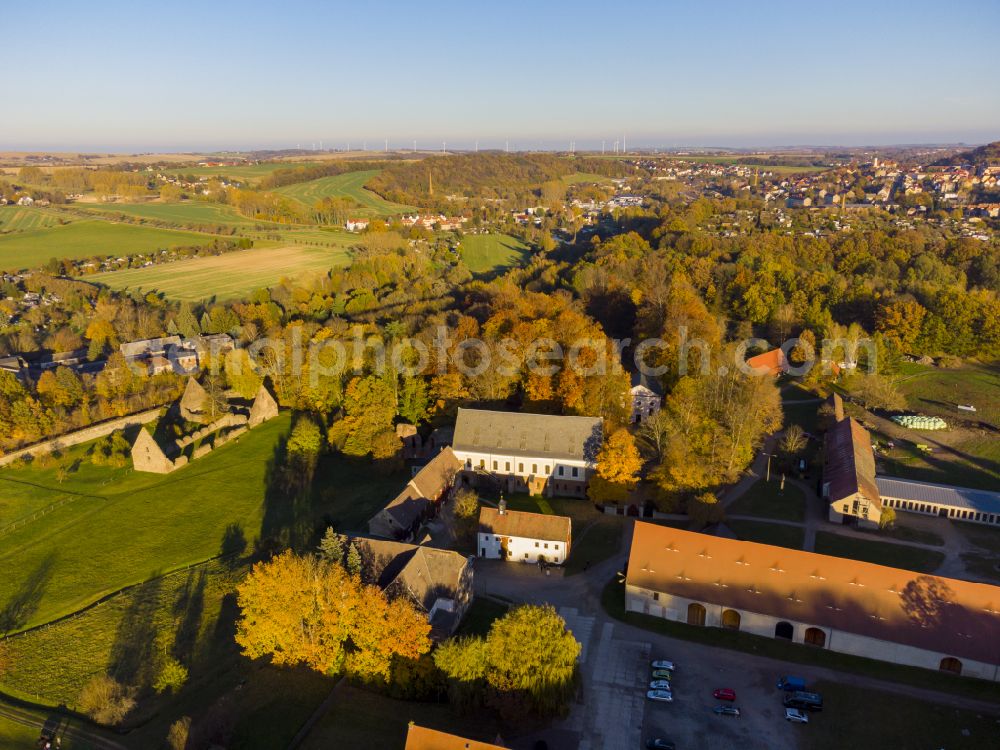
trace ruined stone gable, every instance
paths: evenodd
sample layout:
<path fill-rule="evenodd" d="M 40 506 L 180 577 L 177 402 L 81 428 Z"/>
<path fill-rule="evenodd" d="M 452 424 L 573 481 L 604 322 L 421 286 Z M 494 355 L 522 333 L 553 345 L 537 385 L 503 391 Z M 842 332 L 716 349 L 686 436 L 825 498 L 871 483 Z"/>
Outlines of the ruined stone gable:
<path fill-rule="evenodd" d="M 279 411 L 277 403 L 265 387 L 261 385 L 251 407 L 249 418 L 249 427 L 254 427 L 268 420 L 278 416 Z"/>
<path fill-rule="evenodd" d="M 131 456 L 135 470 L 154 473 L 170 473 L 175 467 L 174 462 L 169 459 L 150 433 L 145 429 L 140 429 L 136 440 L 131 449 Z"/>

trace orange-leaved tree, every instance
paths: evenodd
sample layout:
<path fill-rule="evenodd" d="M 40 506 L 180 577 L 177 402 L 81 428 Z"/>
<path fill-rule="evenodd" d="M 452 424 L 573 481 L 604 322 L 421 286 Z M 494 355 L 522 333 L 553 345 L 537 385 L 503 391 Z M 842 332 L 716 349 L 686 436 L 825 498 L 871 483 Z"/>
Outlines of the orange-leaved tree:
<path fill-rule="evenodd" d="M 276 665 L 304 664 L 320 672 L 337 673 L 347 670 L 364 679 L 379 677 L 388 680 L 393 656 L 415 659 L 430 650 L 429 625 L 423 615 L 406 599 L 390 601 L 378 587 L 364 584 L 339 564 L 311 555 L 300 557 L 287 551 L 267 562 L 258 563 L 237 589 L 242 615 L 237 627 L 236 640 L 245 655 L 254 658 L 269 656 Z"/>

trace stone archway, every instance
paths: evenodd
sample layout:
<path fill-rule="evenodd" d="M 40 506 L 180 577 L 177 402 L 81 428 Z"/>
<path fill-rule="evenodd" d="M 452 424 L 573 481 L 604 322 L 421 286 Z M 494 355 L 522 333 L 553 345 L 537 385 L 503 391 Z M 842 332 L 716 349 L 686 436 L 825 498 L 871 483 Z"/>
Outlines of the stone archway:
<path fill-rule="evenodd" d="M 687 618 L 687 622 L 689 625 L 704 626 L 706 621 L 706 610 L 704 606 L 698 603 L 692 603 L 688 605 Z"/>
<path fill-rule="evenodd" d="M 945 657 L 940 661 L 939 670 L 949 672 L 955 674 L 960 675 L 962 671 L 962 665 L 961 661 L 953 657 Z"/>
<path fill-rule="evenodd" d="M 825 632 L 821 628 L 809 627 L 805 632 L 804 639 L 804 643 L 822 648 L 825 646 L 826 638 Z"/>
<path fill-rule="evenodd" d="M 779 621 L 775 627 L 775 638 L 778 638 L 788 640 L 793 640 L 794 636 L 794 628 L 792 624 L 786 621 Z"/>
<path fill-rule="evenodd" d="M 740 630 L 741 617 L 739 613 L 731 609 L 723 610 L 721 624 L 723 628 L 734 630 Z"/>

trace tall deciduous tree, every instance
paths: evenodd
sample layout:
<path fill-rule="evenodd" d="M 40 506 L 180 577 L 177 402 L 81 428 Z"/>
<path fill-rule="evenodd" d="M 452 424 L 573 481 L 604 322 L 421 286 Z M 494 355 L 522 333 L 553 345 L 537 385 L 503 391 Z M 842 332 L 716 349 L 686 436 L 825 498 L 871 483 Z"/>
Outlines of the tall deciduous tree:
<path fill-rule="evenodd" d="M 388 679 L 393 657 L 415 659 L 430 650 L 429 625 L 423 615 L 404 598 L 389 601 L 378 587 L 364 584 L 341 566 L 312 555 L 299 557 L 288 551 L 268 562 L 258 563 L 236 590 L 242 614 L 237 626 L 236 640 L 245 655 L 254 658 L 269 656 L 274 664 L 285 666 L 303 664 L 323 673 L 337 673 L 346 670 L 364 679 Z"/>

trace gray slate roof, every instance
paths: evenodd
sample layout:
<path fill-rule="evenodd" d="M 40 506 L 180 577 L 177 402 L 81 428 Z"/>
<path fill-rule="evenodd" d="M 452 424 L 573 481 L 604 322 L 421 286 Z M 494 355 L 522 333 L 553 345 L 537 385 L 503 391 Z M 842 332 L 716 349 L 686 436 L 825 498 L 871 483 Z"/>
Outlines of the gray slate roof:
<path fill-rule="evenodd" d="M 569 460 L 595 461 L 602 442 L 602 417 L 545 415 L 459 408 L 457 417 L 453 445 L 455 452 L 494 453 L 506 455 Z"/>
<path fill-rule="evenodd" d="M 1000 514 L 1000 492 L 995 492 L 915 481 L 891 477 L 876 477 L 876 483 L 880 493 L 883 497 L 944 505 L 979 512 Z"/>

